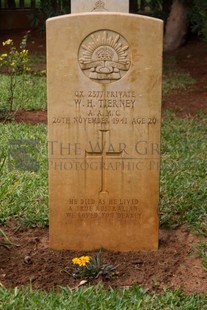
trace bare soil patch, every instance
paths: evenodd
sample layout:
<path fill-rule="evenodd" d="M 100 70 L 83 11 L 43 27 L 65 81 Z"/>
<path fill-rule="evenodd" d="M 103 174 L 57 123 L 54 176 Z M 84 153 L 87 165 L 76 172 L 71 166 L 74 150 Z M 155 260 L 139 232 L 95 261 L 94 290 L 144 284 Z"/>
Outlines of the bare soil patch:
<path fill-rule="evenodd" d="M 110 280 L 105 281 L 100 277 L 89 284 L 96 284 L 101 281 L 105 286 L 120 287 L 131 286 L 137 284 L 158 292 L 166 288 L 174 289 L 179 287 L 187 294 L 192 292 L 207 293 L 207 274 L 204 270 L 200 260 L 195 253 L 192 256 L 192 248 L 199 240 L 188 232 L 186 227 L 175 230 L 160 230 L 160 246 L 158 251 L 146 252 L 129 252 L 125 253 L 106 251 L 102 252 L 103 262 L 118 265 L 117 270 L 118 274 Z M 83 255 L 96 256 L 98 252 L 77 252 L 65 250 L 63 251 L 56 251 L 48 248 L 48 229 L 37 228 L 22 230 L 18 230 L 15 223 L 9 222 L 6 226 L 2 227 L 9 238 L 15 245 L 8 249 L 0 246 L 0 255 L 1 259 L 0 270 L 0 282 L 7 288 L 23 285 L 28 286 L 31 284 L 34 289 L 43 289 L 47 290 L 61 286 L 68 286 L 72 289 L 79 284 L 80 280 L 74 279 L 64 272 L 64 268 L 72 265 L 71 259 L 75 257 Z"/>
<path fill-rule="evenodd" d="M 15 121 L 19 123 L 24 122 L 25 122 L 36 125 L 35 124 L 43 123 L 47 124 L 47 111 L 28 111 L 20 110 L 15 113 Z"/>

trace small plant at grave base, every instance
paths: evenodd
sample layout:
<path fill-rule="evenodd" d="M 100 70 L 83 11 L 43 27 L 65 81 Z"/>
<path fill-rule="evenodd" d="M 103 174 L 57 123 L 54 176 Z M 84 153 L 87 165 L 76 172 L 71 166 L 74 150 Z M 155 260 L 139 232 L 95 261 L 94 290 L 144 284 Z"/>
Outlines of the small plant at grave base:
<path fill-rule="evenodd" d="M 20 50 L 18 50 L 14 44 L 13 40 L 9 39 L 3 42 L 3 46 L 9 49 L 9 51 L 0 55 L 0 69 L 4 72 L 10 77 L 8 87 L 7 94 L 8 92 L 6 103 L 7 109 L 1 109 L 4 113 L 6 111 L 11 113 L 13 109 L 13 105 L 15 98 L 15 92 L 17 85 L 21 87 L 22 97 L 22 101 L 24 101 L 25 75 L 31 70 L 28 66 L 28 60 L 29 62 L 28 54 L 28 50 L 25 49 L 27 41 L 27 35 L 25 35 L 22 40 L 20 44 Z M 18 75 L 21 78 L 17 79 Z"/>
<path fill-rule="evenodd" d="M 88 279 L 88 280 L 101 277 L 106 280 L 110 279 L 115 275 L 118 273 L 114 270 L 116 270 L 117 266 L 112 265 L 105 263 L 102 262 L 101 255 L 101 251 L 100 251 L 95 258 L 90 258 L 92 257 L 86 256 L 76 257 L 72 259 L 72 262 L 74 266 L 72 268 L 68 267 L 65 268 L 64 271 L 74 278 L 77 279 Z"/>

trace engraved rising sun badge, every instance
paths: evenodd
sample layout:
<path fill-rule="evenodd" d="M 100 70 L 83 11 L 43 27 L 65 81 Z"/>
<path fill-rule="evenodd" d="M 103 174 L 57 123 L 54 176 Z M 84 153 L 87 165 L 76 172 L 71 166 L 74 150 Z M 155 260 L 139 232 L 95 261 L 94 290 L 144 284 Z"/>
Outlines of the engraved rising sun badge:
<path fill-rule="evenodd" d="M 115 32 L 108 30 L 100 30 L 91 34 L 84 39 L 80 46 L 79 51 L 79 61 L 80 67 L 86 76 L 95 81 L 99 83 L 110 83 L 118 80 L 122 78 L 130 68 L 131 61 L 129 59 L 129 47 L 127 41 L 119 34 Z"/>

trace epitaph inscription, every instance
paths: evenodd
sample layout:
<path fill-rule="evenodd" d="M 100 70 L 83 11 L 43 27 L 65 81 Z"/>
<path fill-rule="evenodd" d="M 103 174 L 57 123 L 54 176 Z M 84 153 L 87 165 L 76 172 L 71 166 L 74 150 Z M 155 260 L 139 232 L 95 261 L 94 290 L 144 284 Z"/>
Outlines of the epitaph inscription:
<path fill-rule="evenodd" d="M 80 47 L 79 52 L 79 63 L 81 68 L 86 75 L 91 79 L 97 82 L 102 83 L 109 83 L 118 80 L 126 74 L 130 67 L 129 52 L 129 47 L 127 41 L 119 34 L 109 30 L 99 30 L 90 35 L 85 38 Z"/>

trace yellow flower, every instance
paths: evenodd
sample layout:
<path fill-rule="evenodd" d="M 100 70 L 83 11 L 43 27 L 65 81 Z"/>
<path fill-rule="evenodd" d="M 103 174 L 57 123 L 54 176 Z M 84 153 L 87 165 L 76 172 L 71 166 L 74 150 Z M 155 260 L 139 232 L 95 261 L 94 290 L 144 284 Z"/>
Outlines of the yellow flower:
<path fill-rule="evenodd" d="M 79 258 L 83 261 L 82 262 L 88 263 L 90 261 L 90 257 L 88 256 L 83 256 Z"/>
<path fill-rule="evenodd" d="M 78 258 L 73 258 L 72 260 L 73 264 L 78 264 L 79 266 L 79 262 L 80 262 Z"/>
<path fill-rule="evenodd" d="M 90 257 L 88 256 L 82 256 L 78 258 L 77 257 L 72 259 L 73 264 L 79 265 L 80 267 L 82 266 L 86 266 L 86 264 L 90 261 Z"/>
<path fill-rule="evenodd" d="M 7 57 L 7 53 L 5 53 L 0 56 L 3 58 Z"/>
<path fill-rule="evenodd" d="M 4 45 L 2 46 L 9 45 L 14 42 L 13 41 L 12 39 L 9 39 L 7 40 L 2 43 Z"/>

